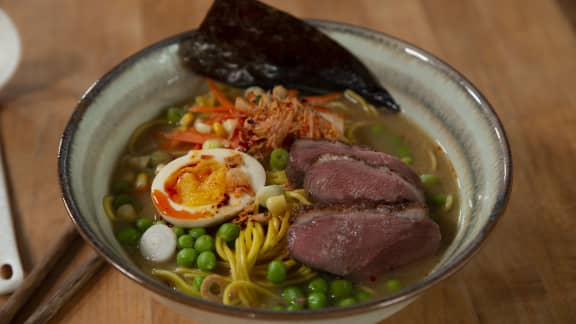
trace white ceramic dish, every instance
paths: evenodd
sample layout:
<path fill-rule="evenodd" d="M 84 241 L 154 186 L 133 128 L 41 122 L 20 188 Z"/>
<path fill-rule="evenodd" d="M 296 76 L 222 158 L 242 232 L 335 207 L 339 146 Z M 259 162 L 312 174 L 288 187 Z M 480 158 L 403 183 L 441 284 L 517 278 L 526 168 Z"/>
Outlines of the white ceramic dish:
<path fill-rule="evenodd" d="M 493 110 L 481 94 L 461 75 L 446 64 L 424 51 L 393 37 L 358 27 L 331 22 L 312 21 L 323 31 L 348 48 L 364 62 L 390 91 L 403 108 L 403 113 L 421 127 L 444 148 L 458 176 L 461 206 L 459 228 L 455 239 L 439 263 L 428 276 L 416 284 L 394 295 L 344 308 L 335 308 L 318 311 L 278 312 L 225 306 L 193 298 L 171 289 L 143 272 L 133 264 L 114 238 L 111 226 L 101 207 L 102 198 L 106 193 L 114 164 L 132 132 L 139 124 L 156 116 L 161 108 L 192 96 L 203 81 L 200 77 L 183 69 L 177 55 L 179 42 L 187 37 L 186 33 L 169 38 L 139 52 L 116 67 L 90 88 L 80 102 L 63 135 L 59 154 L 59 172 L 65 203 L 73 220 L 84 237 L 117 269 L 155 294 L 163 301 L 200 322 L 224 321 L 229 322 L 269 322 L 293 320 L 303 320 L 327 323 L 376 322 L 402 309 L 426 289 L 455 272 L 473 255 L 497 221 L 506 204 L 510 189 L 511 173 L 511 157 L 504 132 Z"/>
<path fill-rule="evenodd" d="M 4 173 L 2 157 L 2 147 L 0 142 L 0 269 L 3 269 L 4 276 L 0 276 L 0 295 L 11 292 L 17 288 L 21 283 L 23 279 L 23 272 L 13 228 L 11 211 L 9 203 L 7 186 Z M 0 90 L 13 75 L 20 60 L 20 42 L 16 28 L 7 15 L 0 9 Z"/>
<path fill-rule="evenodd" d="M 19 37 L 16 28 L 6 13 L 0 9 L 0 90 L 14 74 L 20 60 L 20 54 L 21 46 Z"/>

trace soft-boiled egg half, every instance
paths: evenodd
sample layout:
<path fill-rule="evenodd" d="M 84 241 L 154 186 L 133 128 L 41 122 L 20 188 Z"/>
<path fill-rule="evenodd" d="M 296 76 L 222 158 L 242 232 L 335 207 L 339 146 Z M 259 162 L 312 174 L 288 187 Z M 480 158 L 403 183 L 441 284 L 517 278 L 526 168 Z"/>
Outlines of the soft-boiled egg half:
<path fill-rule="evenodd" d="M 256 159 L 247 154 L 235 150 L 218 148 L 218 149 L 193 150 L 185 155 L 174 160 L 164 166 L 155 177 L 151 186 L 151 195 L 155 207 L 165 220 L 175 225 L 188 228 L 193 227 L 205 227 L 222 223 L 236 215 L 254 201 L 255 194 L 265 185 L 266 175 L 264 168 Z"/>

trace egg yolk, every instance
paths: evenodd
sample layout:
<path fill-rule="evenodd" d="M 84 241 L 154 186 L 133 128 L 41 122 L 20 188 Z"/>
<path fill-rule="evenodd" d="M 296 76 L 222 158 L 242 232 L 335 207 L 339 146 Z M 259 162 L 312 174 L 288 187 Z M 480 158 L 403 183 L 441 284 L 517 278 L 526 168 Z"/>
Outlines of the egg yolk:
<path fill-rule="evenodd" d="M 218 204 L 225 199 L 226 189 L 226 176 L 227 168 L 224 164 L 212 159 L 200 159 L 199 161 L 195 161 L 189 165 L 183 167 L 172 174 L 170 178 L 165 181 L 165 190 L 173 201 L 179 204 L 189 207 L 193 207 L 213 204 L 214 205 Z"/>

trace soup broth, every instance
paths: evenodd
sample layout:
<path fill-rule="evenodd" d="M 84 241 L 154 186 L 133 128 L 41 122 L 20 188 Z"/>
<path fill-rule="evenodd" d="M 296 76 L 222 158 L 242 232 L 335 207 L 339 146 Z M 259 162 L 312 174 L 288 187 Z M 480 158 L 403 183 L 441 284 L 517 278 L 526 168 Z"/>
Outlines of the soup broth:
<path fill-rule="evenodd" d="M 459 215 L 457 177 L 442 148 L 401 114 L 377 111 L 352 92 L 321 97 L 299 97 L 296 92 L 279 87 L 269 92 L 256 88 L 245 90 L 229 88 L 211 83 L 210 90 L 193 97 L 187 102 L 163 109 L 158 117 L 135 130 L 111 177 L 110 192 L 104 199 L 104 210 L 110 218 L 119 241 L 136 264 L 146 272 L 173 287 L 197 297 L 228 304 L 283 310 L 310 308 L 341 307 L 394 293 L 419 281 L 434 267 L 455 236 Z M 395 156 L 420 176 L 430 218 L 439 225 L 442 239 L 436 254 L 368 278 L 352 279 L 335 275 L 300 263 L 288 253 L 286 239 L 280 235 L 293 220 L 295 210 L 314 201 L 303 190 L 288 183 L 283 169 L 291 143 L 299 137 L 292 133 L 282 139 L 275 139 L 281 124 L 265 138 L 243 138 L 258 131 L 257 127 L 243 133 L 242 127 L 252 127 L 250 123 L 258 123 L 260 116 L 245 117 L 264 104 L 274 104 L 273 96 L 284 98 L 294 97 L 320 116 L 329 116 L 315 124 L 328 127 L 326 131 L 305 130 L 301 133 L 312 134 L 314 139 L 338 140 Z M 283 194 L 275 196 L 286 201 L 280 216 L 275 216 L 273 205 L 258 206 L 259 200 L 224 220 L 208 226 L 173 225 L 170 219 L 165 219 L 155 203 L 150 187 L 157 174 L 173 161 L 194 151 L 212 150 L 220 147 L 245 152 L 259 161 L 266 173 L 266 186 L 281 186 Z M 146 254 L 142 241 L 153 224 L 166 224 L 175 233 L 176 247 L 170 256 L 162 259 Z M 275 234 L 279 239 L 275 246 L 270 247 L 269 256 L 251 260 L 250 252 L 246 252 L 246 260 L 234 259 L 233 254 L 259 238 L 246 234 L 258 227 L 264 235 L 261 253 L 270 235 L 270 220 L 275 217 L 278 221 Z M 335 138 L 330 120 L 338 117 L 343 124 L 341 137 Z M 206 293 L 206 278 L 215 282 Z M 236 274 L 242 267 L 246 267 L 246 274 Z M 224 229 L 222 223 L 233 224 Z M 248 243 L 239 241 L 243 236 Z M 234 282 L 234 288 L 226 290 Z M 185 256 L 185 249 L 191 253 Z"/>

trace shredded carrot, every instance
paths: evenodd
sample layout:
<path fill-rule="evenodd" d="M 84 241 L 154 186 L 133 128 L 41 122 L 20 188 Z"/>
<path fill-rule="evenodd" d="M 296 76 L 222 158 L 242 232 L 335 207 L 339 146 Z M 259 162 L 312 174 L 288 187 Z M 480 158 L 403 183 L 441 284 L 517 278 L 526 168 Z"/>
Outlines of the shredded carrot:
<path fill-rule="evenodd" d="M 209 87 L 211 91 L 214 95 L 215 97 L 221 105 L 222 106 L 230 110 L 234 110 L 234 105 L 220 90 L 214 81 L 208 78 L 207 82 Z"/>
<path fill-rule="evenodd" d="M 294 89 L 291 89 L 287 90 L 287 96 L 290 97 L 297 97 L 298 95 L 298 90 Z"/>
<path fill-rule="evenodd" d="M 323 95 L 315 96 L 309 96 L 303 97 L 303 99 L 306 103 L 314 105 L 321 104 L 338 99 L 342 96 L 342 93 L 338 92 L 339 93 L 331 93 Z"/>
<path fill-rule="evenodd" d="M 179 142 L 172 140 L 168 140 L 159 147 L 162 150 L 168 150 L 173 149 L 177 146 Z"/>
<path fill-rule="evenodd" d="M 230 109 L 225 107 L 217 106 L 218 107 L 200 106 L 194 106 L 188 110 L 191 112 L 208 113 L 225 113 L 230 111 Z"/>
<path fill-rule="evenodd" d="M 164 136 L 168 139 L 183 142 L 197 144 L 201 144 L 207 141 L 205 140 L 219 138 L 213 135 L 200 133 L 193 130 L 188 130 L 186 131 L 177 131 L 170 133 L 165 133 Z"/>

